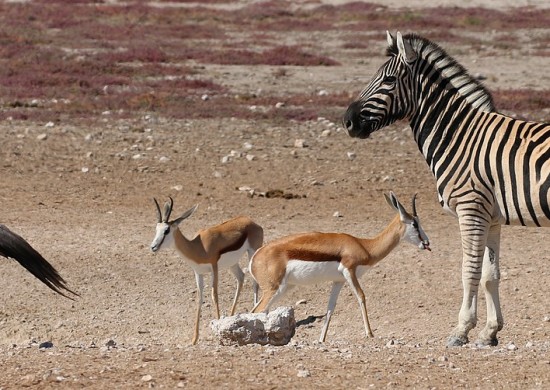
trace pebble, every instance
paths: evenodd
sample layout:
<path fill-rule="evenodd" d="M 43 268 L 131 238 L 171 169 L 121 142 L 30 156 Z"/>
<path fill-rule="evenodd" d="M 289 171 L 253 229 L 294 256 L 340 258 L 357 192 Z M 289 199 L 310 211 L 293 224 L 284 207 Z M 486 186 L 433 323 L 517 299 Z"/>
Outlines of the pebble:
<path fill-rule="evenodd" d="M 51 341 L 47 341 L 45 342 L 41 342 L 43 343 L 39 344 L 39 349 L 46 349 L 53 348 L 54 345 L 53 344 Z"/>
<path fill-rule="evenodd" d="M 305 369 L 303 370 L 298 370 L 297 376 L 301 378 L 303 378 L 310 377 L 311 375 L 309 370 Z"/>
<path fill-rule="evenodd" d="M 349 160 L 354 160 L 357 156 L 355 152 L 347 152 L 347 156 Z"/>
<path fill-rule="evenodd" d="M 36 139 L 42 141 L 47 139 L 48 137 L 49 136 L 45 133 L 43 133 L 39 134 L 36 138 L 38 138 Z"/>
<path fill-rule="evenodd" d="M 308 146 L 307 142 L 303 139 L 296 139 L 294 143 L 294 147 L 299 148 L 304 148 L 308 147 Z"/>
<path fill-rule="evenodd" d="M 144 382 L 149 382 L 153 380 L 153 377 L 151 375 L 147 374 L 148 375 L 145 375 L 140 379 Z"/>

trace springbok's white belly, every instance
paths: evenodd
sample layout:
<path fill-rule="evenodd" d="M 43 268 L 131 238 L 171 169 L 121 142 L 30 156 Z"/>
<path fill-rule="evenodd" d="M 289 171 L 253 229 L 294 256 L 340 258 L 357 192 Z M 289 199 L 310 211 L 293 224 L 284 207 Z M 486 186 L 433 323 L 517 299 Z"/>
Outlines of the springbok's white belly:
<path fill-rule="evenodd" d="M 308 285 L 331 281 L 344 282 L 345 280 L 343 273 L 344 267 L 338 261 L 315 261 L 293 260 L 289 260 L 287 264 L 286 273 L 285 275 L 287 283 L 291 285 Z M 368 267 L 364 266 L 359 266 L 356 272 L 359 279 L 366 271 Z"/>

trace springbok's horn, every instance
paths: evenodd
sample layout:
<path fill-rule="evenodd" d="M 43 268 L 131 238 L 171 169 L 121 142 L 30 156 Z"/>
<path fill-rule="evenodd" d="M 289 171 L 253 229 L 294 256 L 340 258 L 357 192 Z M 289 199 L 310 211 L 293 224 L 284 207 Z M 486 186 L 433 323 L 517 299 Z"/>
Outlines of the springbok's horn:
<path fill-rule="evenodd" d="M 169 202 L 167 202 L 165 203 L 164 216 L 164 222 L 166 223 L 169 221 L 170 215 L 172 211 L 173 205 L 173 200 L 170 196 L 169 198 Z"/>
<path fill-rule="evenodd" d="M 157 211 L 157 215 L 158 223 L 161 223 L 162 221 L 162 215 L 160 207 L 156 199 L 154 197 L 153 199 L 156 206 Z"/>
<path fill-rule="evenodd" d="M 412 206 L 413 216 L 416 217 L 417 217 L 416 203 L 416 199 L 417 195 L 416 192 L 413 196 L 412 201 Z"/>

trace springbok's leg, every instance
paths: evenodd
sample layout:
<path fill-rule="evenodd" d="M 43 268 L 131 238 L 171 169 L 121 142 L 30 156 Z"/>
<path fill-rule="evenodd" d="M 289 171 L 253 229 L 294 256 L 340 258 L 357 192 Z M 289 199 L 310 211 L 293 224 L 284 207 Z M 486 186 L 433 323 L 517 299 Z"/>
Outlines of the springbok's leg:
<path fill-rule="evenodd" d="M 204 283 L 203 276 L 197 273 L 195 273 L 196 282 L 197 286 L 197 306 L 195 324 L 194 335 L 192 340 L 192 344 L 195 345 L 198 339 L 199 335 L 199 324 L 201 312 L 201 308 L 203 299 L 203 295 Z"/>
<path fill-rule="evenodd" d="M 324 343 L 326 336 L 331 318 L 335 308 L 340 291 L 344 284 L 343 282 L 333 282 L 332 289 L 329 300 L 328 305 L 327 311 L 324 323 L 319 341 Z"/>
<path fill-rule="evenodd" d="M 212 300 L 214 304 L 216 313 L 216 318 L 220 320 L 220 313 L 218 299 L 218 267 L 216 262 L 212 266 L 212 277 L 211 281 L 212 289 Z"/>
<path fill-rule="evenodd" d="M 359 302 L 361 312 L 364 324 L 365 332 L 368 337 L 374 337 L 373 333 L 371 329 L 368 317 L 365 300 L 365 296 L 363 291 L 357 279 L 354 268 L 350 270 L 345 268 L 343 270 L 343 274 L 347 282 L 350 286 L 356 297 Z"/>
<path fill-rule="evenodd" d="M 472 202 L 465 204 L 463 213 L 458 212 L 461 234 L 463 254 L 462 272 L 463 294 L 463 299 L 458 318 L 458 324 L 452 332 L 448 340 L 447 346 L 461 346 L 468 343 L 468 332 L 476 326 L 477 320 L 477 310 L 478 292 L 482 271 L 482 265 L 489 226 L 489 218 L 482 212 L 483 206 L 477 204 Z"/>
<path fill-rule="evenodd" d="M 240 267 L 238 263 L 232 266 L 231 266 L 230 270 L 233 274 L 237 280 L 237 287 L 233 302 L 230 313 L 230 316 L 233 316 L 237 305 L 238 298 L 242 288 L 244 280 L 244 273 Z"/>
<path fill-rule="evenodd" d="M 259 313 L 263 312 L 266 308 L 273 295 L 275 294 L 276 290 L 266 290 L 262 289 L 262 295 L 258 302 L 256 303 L 251 312 L 254 313 Z"/>
<path fill-rule="evenodd" d="M 501 330 L 503 326 L 503 320 L 499 298 L 499 283 L 500 279 L 499 260 L 500 235 L 501 229 L 501 225 L 494 225 L 490 227 L 484 254 L 481 281 L 482 286 L 484 287 L 487 307 L 487 322 L 485 327 L 479 334 L 476 344 L 484 346 L 488 345 L 493 346 L 498 345 L 497 332 Z"/>
<path fill-rule="evenodd" d="M 278 286 L 280 287 L 276 290 L 262 290 L 263 292 L 262 298 L 261 298 L 259 303 L 257 304 L 253 310 L 254 313 L 265 312 L 267 313 L 273 305 L 281 299 L 284 295 L 295 287 L 294 285 L 288 285 L 285 281 Z"/>

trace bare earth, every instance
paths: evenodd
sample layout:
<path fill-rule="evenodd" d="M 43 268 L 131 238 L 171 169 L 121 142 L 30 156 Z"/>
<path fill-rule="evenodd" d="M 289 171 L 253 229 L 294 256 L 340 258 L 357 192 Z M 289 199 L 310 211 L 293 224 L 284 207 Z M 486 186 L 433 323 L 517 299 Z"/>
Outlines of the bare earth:
<path fill-rule="evenodd" d="M 505 323 L 498 347 L 478 349 L 472 345 L 451 349 L 445 347 L 447 336 L 455 325 L 462 296 L 460 272 L 461 252 L 457 222 L 439 207 L 433 179 L 404 122 L 393 125 L 365 141 L 348 138 L 335 118 L 280 126 L 266 121 L 224 120 L 172 120 L 150 114 L 118 122 L 106 116 L 100 126 L 55 123 L 0 122 L 1 222 L 18 232 L 48 259 L 80 295 L 74 302 L 52 293 L 15 262 L 0 260 L 1 279 L 0 318 L 0 388 L 176 388 L 398 388 L 549 388 L 550 384 L 550 274 L 548 266 L 549 230 L 504 227 L 501 250 L 501 297 Z M 196 290 L 193 273 L 172 250 L 152 254 L 148 247 L 154 235 L 155 213 L 152 196 L 163 202 L 172 195 L 175 215 L 199 202 L 200 210 L 181 227 L 189 238 L 199 229 L 243 213 L 250 216 L 264 228 L 267 241 L 291 233 L 313 230 L 346 232 L 361 236 L 374 236 L 394 215 L 381 194 L 392 189 L 407 206 L 413 193 L 418 193 L 418 210 L 431 243 L 432 253 L 402 244 L 362 279 L 375 339 L 366 339 L 356 300 L 346 286 L 342 291 L 325 344 L 317 343 L 323 319 L 298 327 L 291 344 L 283 347 L 261 346 L 221 347 L 210 332 L 209 321 L 214 317 L 208 294 L 205 299 L 199 344 L 190 347 Z M 356 95 L 383 61 L 384 41 L 380 41 L 379 57 L 347 60 L 331 52 L 344 65 L 337 67 L 289 67 L 286 77 L 275 77 L 272 67 L 205 66 L 204 75 L 236 91 L 347 90 Z M 485 74 L 488 88 L 528 85 L 533 91 L 550 86 L 550 56 L 528 58 L 528 39 L 523 53 L 510 53 L 494 47 L 491 57 L 470 56 L 467 45 L 448 50 L 473 73 Z M 297 320 L 324 315 L 330 287 L 321 285 L 292 292 L 283 304 L 294 306 Z M 229 272 L 221 274 L 221 308 L 227 312 L 235 285 Z M 249 196 L 244 186 L 260 192 L 275 189 L 301 196 L 294 199 Z M 248 278 L 237 310 L 244 312 L 252 308 L 252 292 Z M 478 327 L 470 333 L 473 341 L 485 321 L 485 300 L 480 295 Z M 53 348 L 38 348 L 45 341 L 53 342 Z M 525 37 L 549 31 L 524 31 Z M 537 119 L 550 117 L 546 110 Z M 303 148 L 294 141 L 305 140 Z"/>

